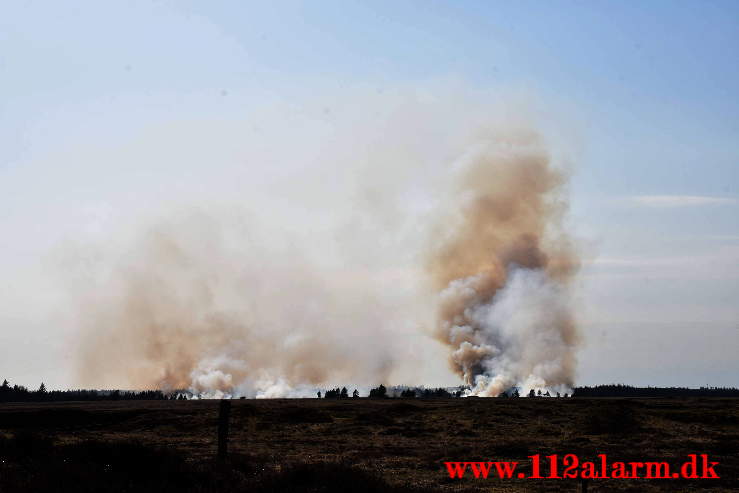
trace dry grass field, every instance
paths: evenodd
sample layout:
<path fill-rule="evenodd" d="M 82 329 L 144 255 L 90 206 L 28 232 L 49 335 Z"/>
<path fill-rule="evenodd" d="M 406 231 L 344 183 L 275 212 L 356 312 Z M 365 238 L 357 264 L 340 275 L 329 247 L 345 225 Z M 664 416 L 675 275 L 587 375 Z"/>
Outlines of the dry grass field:
<path fill-rule="evenodd" d="M 720 480 L 591 480 L 588 491 L 739 491 L 739 399 L 474 399 L 427 400 L 312 399 L 232 401 L 229 461 L 217 467 L 215 462 L 218 401 L 126 401 L 85 403 L 3 404 L 0 413 L 0 492 L 25 491 L 356 491 L 579 491 L 576 480 L 484 479 L 450 479 L 442 462 L 449 460 L 518 460 L 523 471 L 530 471 L 529 454 L 578 454 L 584 459 L 595 459 L 598 453 L 608 453 L 610 460 L 652 460 L 680 464 L 689 453 L 708 453 L 719 465 Z"/>

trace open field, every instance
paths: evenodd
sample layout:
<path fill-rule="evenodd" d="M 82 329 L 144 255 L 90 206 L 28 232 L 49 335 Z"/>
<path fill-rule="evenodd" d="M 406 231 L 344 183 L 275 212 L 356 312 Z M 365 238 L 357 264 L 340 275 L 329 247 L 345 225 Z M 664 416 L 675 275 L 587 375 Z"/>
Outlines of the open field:
<path fill-rule="evenodd" d="M 530 472 L 529 454 L 574 454 L 591 461 L 600 453 L 607 453 L 610 460 L 661 461 L 680 465 L 689 453 L 706 453 L 719 463 L 720 480 L 593 480 L 588 491 L 734 491 L 739 489 L 739 399 L 519 399 L 370 400 L 356 399 L 232 400 L 229 464 L 215 468 L 218 401 L 137 401 L 3 404 L 0 411 L 0 491 L 72 490 L 77 491 L 384 491 L 579 491 L 576 480 L 449 479 L 442 461 L 518 460 L 523 471 Z"/>

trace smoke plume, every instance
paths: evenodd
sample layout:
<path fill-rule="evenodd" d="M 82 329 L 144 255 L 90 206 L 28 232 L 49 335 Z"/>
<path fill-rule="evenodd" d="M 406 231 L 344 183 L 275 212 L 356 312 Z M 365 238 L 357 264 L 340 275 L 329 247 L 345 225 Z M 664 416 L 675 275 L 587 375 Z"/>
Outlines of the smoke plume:
<path fill-rule="evenodd" d="M 356 286 L 346 282 L 346 273 L 322 274 L 297 252 L 281 248 L 273 241 L 268 249 L 259 247 L 244 227 L 220 217 L 189 211 L 178 219 L 158 222 L 133 240 L 125 258 L 114 264 L 92 292 L 88 292 L 83 314 L 84 332 L 80 376 L 90 382 L 127 382 L 136 388 L 190 389 L 199 394 L 221 393 L 265 397 L 314 395 L 314 386 L 327 382 L 366 384 L 388 380 L 393 348 L 382 313 L 391 307 L 371 303 L 372 287 L 355 275 Z"/>
<path fill-rule="evenodd" d="M 325 101 L 312 102 L 298 110 L 268 109 L 244 122 L 222 123 L 214 133 L 212 121 L 189 129 L 169 126 L 148 131 L 143 145 L 135 141 L 124 155 L 107 152 L 94 160 L 121 168 L 120 177 L 147 176 L 121 188 L 138 190 L 134 203 L 111 188 L 109 219 L 96 220 L 92 241 L 79 240 L 72 247 L 72 276 L 65 277 L 65 288 L 75 300 L 79 386 L 188 389 L 201 394 L 236 394 L 252 397 L 313 396 L 317 387 L 413 384 L 432 386 L 467 383 L 476 395 L 493 395 L 513 385 L 550 388 L 572 385 L 577 333 L 569 301 L 569 282 L 577 267 L 564 227 L 566 176 L 555 169 L 540 139 L 528 131 L 490 131 L 492 106 L 458 96 L 465 91 L 439 89 L 428 93 L 402 90 L 365 95 L 332 93 Z M 444 360 L 450 352 L 453 374 Z M 143 169 L 131 176 L 131 166 Z M 242 131 L 257 128 L 254 135 Z"/>
<path fill-rule="evenodd" d="M 476 396 L 495 396 L 513 386 L 532 388 L 567 388 L 573 384 L 578 333 L 570 304 L 568 284 L 576 270 L 577 263 L 562 221 L 567 205 L 565 190 L 566 175 L 554 168 L 539 139 L 534 134 L 525 133 L 489 140 L 479 144 L 456 163 L 456 184 L 436 232 L 434 244 L 428 262 L 428 268 L 439 296 L 436 337 L 451 347 L 450 364 Z"/>

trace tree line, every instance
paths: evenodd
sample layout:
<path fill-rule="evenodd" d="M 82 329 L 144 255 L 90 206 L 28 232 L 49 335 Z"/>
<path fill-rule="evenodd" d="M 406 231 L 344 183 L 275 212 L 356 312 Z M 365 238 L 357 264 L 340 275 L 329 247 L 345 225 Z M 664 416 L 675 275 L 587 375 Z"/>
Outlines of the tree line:
<path fill-rule="evenodd" d="M 327 399 L 340 399 L 349 398 L 348 391 L 346 387 L 340 388 L 342 389 L 337 388 L 325 391 L 323 397 Z M 352 393 L 352 398 L 359 398 L 359 393 L 356 388 Z M 318 398 L 321 398 L 321 391 L 317 391 Z"/>
<path fill-rule="evenodd" d="M 43 402 L 66 401 L 91 401 L 114 400 L 178 400 L 187 399 L 186 394 L 179 392 L 165 393 L 160 390 L 126 391 L 116 390 L 87 390 L 83 389 L 65 390 L 48 390 L 43 382 L 36 391 L 21 385 L 11 385 L 6 378 L 0 386 L 0 402 Z"/>
<path fill-rule="evenodd" d="M 379 399 L 399 397 L 400 398 L 448 398 L 461 397 L 463 393 L 464 388 L 460 387 L 458 390 L 451 392 L 443 387 L 429 389 L 417 387 L 416 388 L 396 387 L 389 389 L 382 384 L 377 387 L 370 389 L 368 397 L 372 399 Z M 350 398 L 347 387 L 337 388 L 323 391 L 317 391 L 317 398 L 337 399 Z M 353 398 L 360 398 L 359 391 L 355 388 L 351 396 Z"/>
<path fill-rule="evenodd" d="M 188 392 L 181 391 L 164 392 L 160 390 L 126 391 L 116 390 L 88 390 L 84 389 L 62 390 L 48 390 L 43 382 L 36 391 L 20 385 L 12 385 L 4 379 L 0 387 L 0 402 L 92 401 L 115 400 L 188 400 Z M 599 397 L 637 397 L 650 398 L 689 397 L 739 397 L 739 389 L 732 387 L 703 387 L 699 388 L 673 387 L 637 387 L 621 384 L 575 387 L 571 396 L 580 398 Z M 467 387 L 449 390 L 445 388 L 399 387 L 386 388 L 383 384 L 369 390 L 368 397 L 372 399 L 399 398 L 411 399 L 454 398 L 462 397 Z M 318 398 L 335 399 L 360 398 L 359 392 L 356 388 L 350 394 L 347 387 L 337 388 L 317 392 Z M 527 397 L 569 397 L 571 395 L 531 389 Z M 513 387 L 497 396 L 501 398 L 520 398 L 519 388 Z"/>
<path fill-rule="evenodd" d="M 460 398 L 463 394 L 463 389 L 461 388 L 455 391 L 451 392 L 445 388 L 440 387 L 438 388 L 411 388 L 401 391 L 400 396 L 402 398 L 420 398 L 424 399 L 439 398 Z"/>
<path fill-rule="evenodd" d="M 739 389 L 732 387 L 702 387 L 698 388 L 674 387 L 637 387 L 621 384 L 604 385 L 576 387 L 573 393 L 574 397 L 683 397 L 739 397 Z"/>

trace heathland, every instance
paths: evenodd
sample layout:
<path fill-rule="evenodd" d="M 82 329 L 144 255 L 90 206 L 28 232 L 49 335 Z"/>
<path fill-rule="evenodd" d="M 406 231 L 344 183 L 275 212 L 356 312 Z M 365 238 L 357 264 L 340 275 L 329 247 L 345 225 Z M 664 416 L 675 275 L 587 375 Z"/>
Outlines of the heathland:
<path fill-rule="evenodd" d="M 219 401 L 209 400 L 10 403 L 0 405 L 0 491 L 233 491 L 328 492 L 353 491 L 577 491 L 582 486 L 573 479 L 450 479 L 443 462 L 517 460 L 521 471 L 531 472 L 530 455 L 576 454 L 585 460 L 595 460 L 598 454 L 607 453 L 610 460 L 637 461 L 664 461 L 677 466 L 690 454 L 709 454 L 722 478 L 710 480 L 591 480 L 588 491 L 730 491 L 739 488 L 739 398 L 614 399 L 582 398 L 560 399 L 316 399 L 233 400 L 231 409 L 228 459 L 220 464 L 215 460 Z"/>

